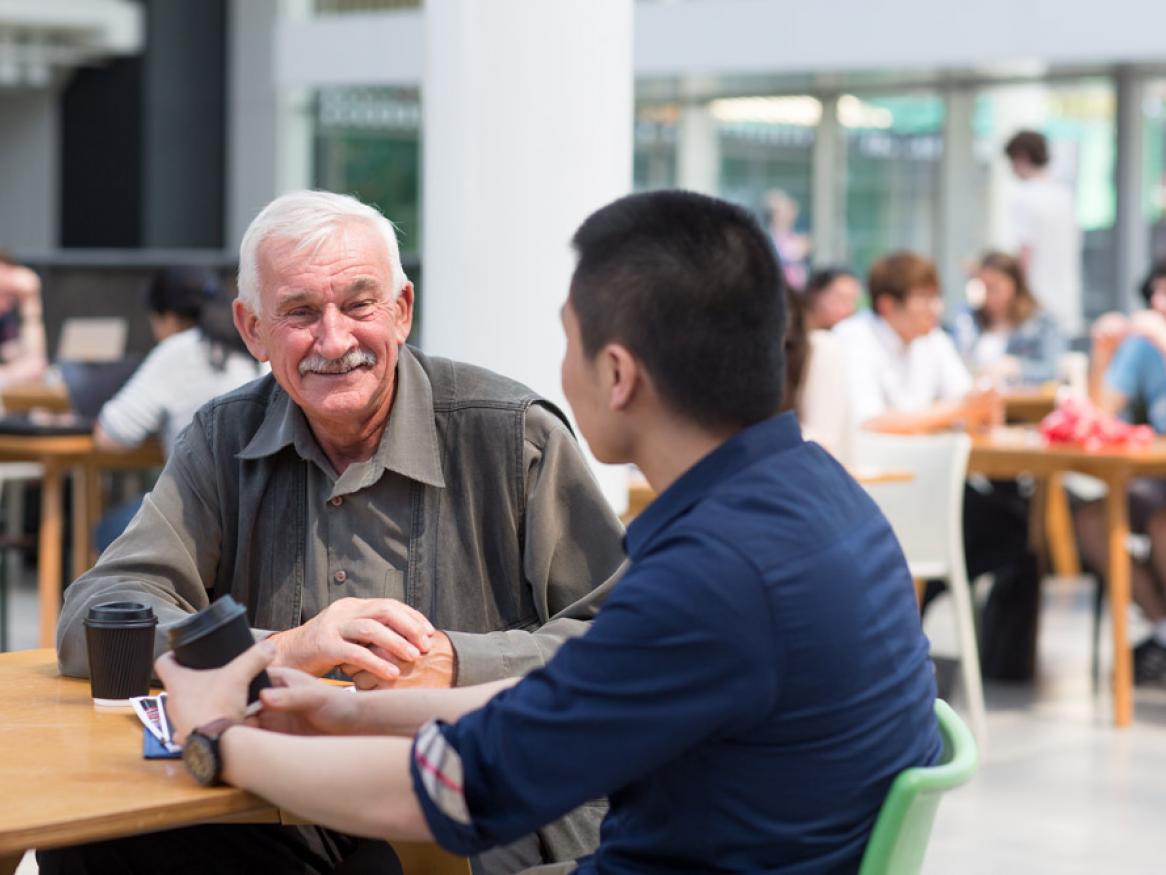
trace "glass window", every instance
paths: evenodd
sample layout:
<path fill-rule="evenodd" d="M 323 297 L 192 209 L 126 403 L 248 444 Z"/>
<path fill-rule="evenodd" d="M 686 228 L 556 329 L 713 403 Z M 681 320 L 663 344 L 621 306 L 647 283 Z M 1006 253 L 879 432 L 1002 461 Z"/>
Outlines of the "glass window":
<path fill-rule="evenodd" d="M 378 208 L 397 225 L 402 256 L 417 255 L 421 249 L 421 230 L 419 202 L 420 152 L 420 107 L 417 90 L 343 87 L 322 89 L 318 92 L 314 144 L 314 185 L 327 190 L 349 193 Z"/>
<path fill-rule="evenodd" d="M 836 105 L 845 145 L 845 247 L 851 267 L 862 277 L 875 259 L 893 250 L 910 249 L 932 258 L 936 257 L 940 161 L 942 154 L 943 99 L 932 93 L 868 96 L 841 95 Z"/>
<path fill-rule="evenodd" d="M 633 187 L 636 192 L 676 187 L 677 183 L 677 131 L 680 113 L 679 105 L 673 103 L 645 104 L 637 107 L 634 123 Z"/>
<path fill-rule="evenodd" d="M 812 185 L 812 161 L 816 129 L 822 110 L 821 102 L 803 94 L 720 99 L 711 102 L 709 110 L 716 124 L 718 149 L 720 153 L 718 195 L 755 211 L 767 225 L 790 281 L 796 286 L 804 285 L 813 256 L 810 234 L 813 220 Z"/>
<path fill-rule="evenodd" d="M 985 218 L 983 247 L 1009 247 L 1010 204 L 1014 203 L 1020 183 L 1014 177 L 1002 149 L 1010 137 L 1022 128 L 1040 131 L 1048 138 L 1050 154 L 1049 177 L 1071 190 L 1075 220 L 1082 233 L 1081 309 L 1087 321 L 1121 302 L 1116 284 L 1116 256 L 1115 239 L 1116 193 L 1114 181 L 1116 97 L 1113 82 L 1107 78 L 1089 78 L 990 87 L 978 92 L 974 118 L 976 174 L 987 181 L 974 190 Z M 1046 294 L 1034 285 L 1038 298 Z"/>
<path fill-rule="evenodd" d="M 1143 105 L 1144 188 L 1142 195 L 1142 205 L 1149 232 L 1149 255 L 1154 262 L 1166 262 L 1166 79 L 1153 79 L 1146 83 Z M 1142 276 L 1143 266 L 1139 265 L 1135 267 L 1135 276 Z"/>

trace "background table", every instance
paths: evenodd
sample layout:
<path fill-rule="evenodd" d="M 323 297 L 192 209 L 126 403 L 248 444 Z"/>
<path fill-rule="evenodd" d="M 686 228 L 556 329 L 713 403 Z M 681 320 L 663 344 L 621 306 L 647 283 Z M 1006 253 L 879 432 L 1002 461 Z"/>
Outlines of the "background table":
<path fill-rule="evenodd" d="M 1069 470 L 1093 476 L 1106 483 L 1105 515 L 1108 547 L 1107 588 L 1111 618 L 1114 655 L 1113 691 L 1115 724 L 1126 727 L 1132 720 L 1134 711 L 1132 661 L 1128 638 L 1127 616 L 1130 599 L 1130 559 L 1127 548 L 1128 532 L 1127 485 L 1134 476 L 1166 476 L 1166 440 L 1158 439 L 1151 446 L 1141 449 L 1109 449 L 1091 452 L 1074 445 L 1046 445 L 1035 428 L 1014 427 L 998 429 L 974 437 L 968 468 L 970 472 L 1000 479 L 1012 479 L 1027 473 L 1045 482 Z M 1038 499 L 1033 516 L 1039 521 L 1046 517 Z M 1035 531 L 1039 534 L 1043 529 L 1037 524 Z"/>
<path fill-rule="evenodd" d="M 231 787 L 203 788 L 192 780 L 178 760 L 146 760 L 142 758 L 142 726 L 131 711 L 100 711 L 92 706 L 88 681 L 57 676 L 55 651 L 46 649 L 0 654 L 0 689 L 4 698 L 0 734 L 0 875 L 11 875 L 26 850 L 62 846 L 208 822 L 303 823 L 250 793 Z M 468 872 L 467 863 L 427 843 L 394 843 L 408 872 Z"/>
<path fill-rule="evenodd" d="M 72 535 L 73 577 L 80 576 L 94 561 L 90 535 L 101 515 L 102 503 L 99 485 L 99 471 L 117 468 L 139 469 L 160 466 L 163 462 L 161 445 L 152 440 L 135 450 L 125 453 L 105 453 L 97 450 L 91 435 L 66 435 L 62 436 L 1 434 L 0 439 L 0 462 L 17 461 L 35 461 L 43 466 L 42 496 L 38 542 L 39 643 L 43 646 L 53 646 L 60 603 L 63 566 L 63 487 L 65 475 L 72 473 L 74 490 Z"/>

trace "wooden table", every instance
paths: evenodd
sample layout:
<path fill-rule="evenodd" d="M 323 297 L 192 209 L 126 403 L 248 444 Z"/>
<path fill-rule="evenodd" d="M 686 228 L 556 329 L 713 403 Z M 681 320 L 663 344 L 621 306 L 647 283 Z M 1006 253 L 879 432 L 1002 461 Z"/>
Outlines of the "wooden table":
<path fill-rule="evenodd" d="M 39 382 L 10 385 L 0 391 L 0 403 L 6 413 L 22 413 L 37 409 L 60 413 L 71 411 L 71 405 L 67 390 L 63 383 Z"/>
<path fill-rule="evenodd" d="M 1023 474 L 1046 480 L 1071 470 L 1093 476 L 1106 483 L 1105 513 L 1108 549 L 1107 579 L 1114 652 L 1114 719 L 1117 726 L 1128 726 L 1134 717 L 1132 658 L 1128 642 L 1127 615 L 1130 598 L 1130 561 L 1126 545 L 1129 530 L 1126 486 L 1134 476 L 1166 476 L 1166 440 L 1159 439 L 1146 449 L 1112 449 L 1090 452 L 1081 447 L 1064 445 L 1046 446 L 1035 428 L 1000 428 L 986 434 L 974 436 L 968 471 L 999 479 L 1012 479 Z"/>
<path fill-rule="evenodd" d="M 142 726 L 131 711 L 101 711 L 92 706 L 88 681 L 57 676 L 55 652 L 44 649 L 0 654 L 0 689 L 4 697 L 0 736 L 0 875 L 11 875 L 26 850 L 63 846 L 209 822 L 294 823 L 304 822 L 249 793 L 232 787 L 203 788 L 192 780 L 178 760 L 146 760 L 142 758 Z M 427 843 L 393 843 L 408 872 L 469 872 L 466 863 Z"/>
<path fill-rule="evenodd" d="M 73 564 L 72 576 L 80 576 L 94 561 L 90 535 L 101 514 L 101 498 L 98 477 L 101 470 L 117 468 L 139 469 L 160 466 L 163 461 L 161 445 L 151 440 L 136 450 L 125 453 L 105 453 L 97 450 L 90 435 L 45 436 L 0 434 L 0 462 L 33 461 L 43 465 L 43 486 L 38 544 L 39 643 L 43 646 L 53 646 L 60 603 L 63 566 L 63 485 L 66 474 L 72 472 L 74 488 L 72 539 Z"/>
<path fill-rule="evenodd" d="M 1004 391 L 1002 395 L 1005 419 L 1008 423 L 1037 423 L 1054 410 L 1056 405 L 1056 384 L 1049 384 L 1031 387 L 1021 387 Z"/>

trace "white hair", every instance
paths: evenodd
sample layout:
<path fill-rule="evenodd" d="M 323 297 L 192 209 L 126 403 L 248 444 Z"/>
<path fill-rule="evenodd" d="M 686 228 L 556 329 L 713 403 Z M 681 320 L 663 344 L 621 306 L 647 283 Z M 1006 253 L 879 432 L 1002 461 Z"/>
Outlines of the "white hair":
<path fill-rule="evenodd" d="M 296 252 L 315 248 L 327 241 L 346 223 L 356 220 L 366 222 L 379 232 L 385 242 L 392 283 L 391 294 L 394 299 L 408 281 L 401 265 L 395 229 L 392 223 L 377 210 L 350 196 L 323 191 L 302 190 L 284 194 L 270 202 L 250 224 L 241 241 L 238 281 L 238 298 L 253 312 L 258 313 L 260 301 L 258 251 L 265 242 L 273 238 L 296 241 Z"/>

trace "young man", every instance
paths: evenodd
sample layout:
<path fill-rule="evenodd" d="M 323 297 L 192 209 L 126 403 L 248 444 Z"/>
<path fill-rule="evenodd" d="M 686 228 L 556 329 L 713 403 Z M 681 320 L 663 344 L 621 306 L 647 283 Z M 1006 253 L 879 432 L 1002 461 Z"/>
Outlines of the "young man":
<path fill-rule="evenodd" d="M 591 215 L 574 236 L 579 261 L 562 318 L 568 341 L 561 378 L 580 428 L 599 460 L 638 464 L 660 497 L 628 528 L 629 567 L 586 634 L 565 643 L 547 665 L 524 678 L 457 690 L 395 690 L 352 696 L 282 667 L 271 670 L 280 686 L 264 691 L 260 729 L 241 725 L 247 679 L 272 659 L 260 646 L 219 672 L 189 672 L 164 655 L 156 667 L 171 693 L 172 715 L 196 777 L 241 785 L 318 823 L 369 835 L 429 839 L 461 855 L 507 841 L 595 796 L 611 796 L 598 853 L 578 861 L 578 872 L 851 872 L 856 869 L 886 790 L 902 768 L 935 762 L 941 747 L 933 714 L 934 686 L 906 564 L 888 525 L 864 491 L 820 447 L 803 441 L 792 413 L 779 415 L 783 381 L 784 288 L 780 268 L 764 233 L 746 211 L 690 192 L 657 192 L 623 198 Z M 404 737 L 298 738 L 289 733 Z"/>
<path fill-rule="evenodd" d="M 1090 390 L 1093 402 L 1105 412 L 1134 419 L 1145 419 L 1158 434 L 1166 433 L 1166 262 L 1153 265 L 1139 290 L 1147 308 L 1129 316 L 1119 313 L 1104 314 L 1092 328 L 1093 347 L 1090 365 Z M 1132 597 L 1151 625 L 1151 634 L 1133 650 L 1135 683 L 1160 686 L 1166 683 L 1166 479 L 1145 477 L 1131 480 L 1128 489 L 1130 531 L 1150 537 L 1150 555 L 1131 559 Z M 1099 574 L 1107 567 L 1108 549 L 1103 500 L 1083 504 L 1076 513 L 1078 542 L 1085 564 Z"/>
<path fill-rule="evenodd" d="M 1039 132 L 1024 129 L 1009 139 L 1004 150 L 1018 183 L 1007 205 L 1006 239 L 1003 248 L 1019 257 L 1034 294 L 1055 317 L 1060 327 L 1071 335 L 1082 328 L 1082 253 L 1081 232 L 1077 223 L 1072 192 L 1048 174 L 1050 155 L 1047 139 Z"/>
<path fill-rule="evenodd" d="M 976 389 L 951 340 L 939 326 L 942 308 L 937 271 L 931 261 L 911 252 L 895 252 L 878 260 L 871 268 L 868 283 L 873 312 L 859 314 L 833 329 L 849 356 L 848 394 L 853 421 L 860 430 L 898 434 L 926 434 L 955 427 L 974 428 L 1000 421 L 1002 412 L 999 394 L 993 389 Z M 984 616 L 981 662 L 986 677 L 1002 680 L 1029 680 L 1035 669 L 1036 616 L 1039 598 L 1039 578 L 1036 560 L 1027 545 L 1027 506 L 1013 484 L 980 484 L 981 488 L 966 488 L 964 507 L 964 539 L 969 581 L 991 571 L 996 581 Z M 937 584 L 929 588 L 926 600 L 941 590 Z"/>

